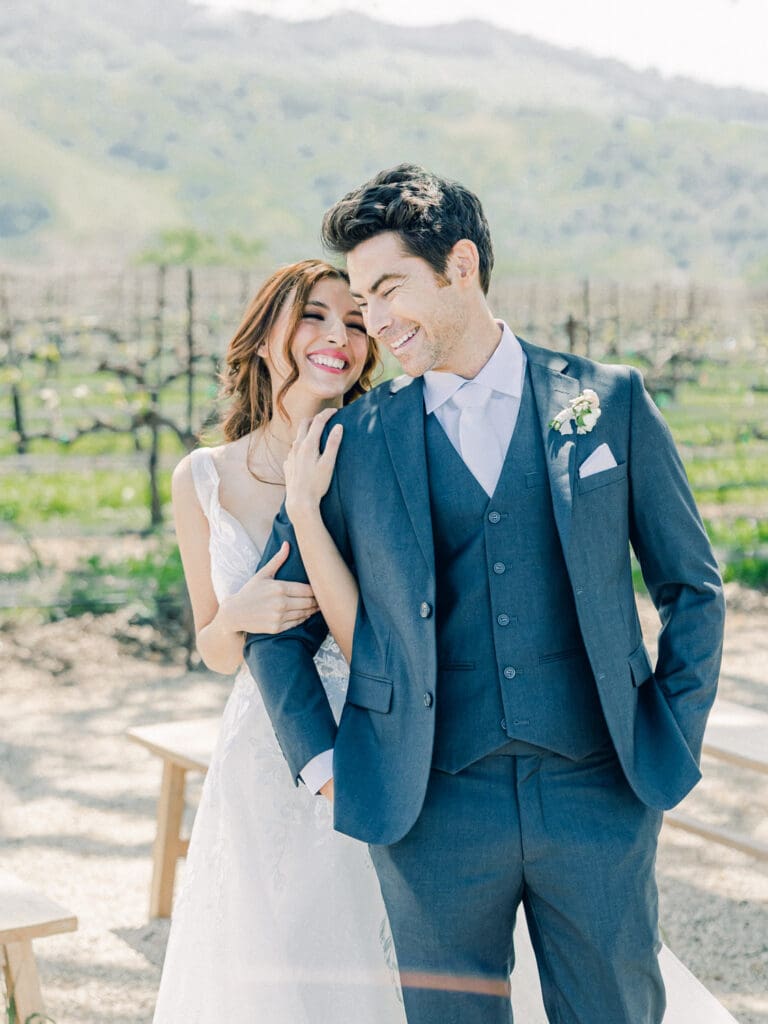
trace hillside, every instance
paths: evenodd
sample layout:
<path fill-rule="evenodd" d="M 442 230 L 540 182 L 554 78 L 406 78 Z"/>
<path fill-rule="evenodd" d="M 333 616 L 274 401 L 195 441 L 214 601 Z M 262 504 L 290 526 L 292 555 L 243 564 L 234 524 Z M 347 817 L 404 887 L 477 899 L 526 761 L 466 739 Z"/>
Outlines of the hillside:
<path fill-rule="evenodd" d="M 0 259 L 6 265 L 71 260 L 122 262 L 135 256 L 163 229 L 186 224 L 222 238 L 232 232 L 264 240 L 269 261 L 318 251 L 318 223 L 327 204 L 375 170 L 405 160 L 419 161 L 466 182 L 481 194 L 495 231 L 500 268 L 526 274 L 590 273 L 628 278 L 675 273 L 760 280 L 768 273 L 768 96 L 636 72 L 619 63 L 557 48 L 477 21 L 420 30 L 388 25 L 352 14 L 297 24 L 248 14 L 215 18 L 184 0 L 118 2 L 7 0 L 0 12 Z"/>

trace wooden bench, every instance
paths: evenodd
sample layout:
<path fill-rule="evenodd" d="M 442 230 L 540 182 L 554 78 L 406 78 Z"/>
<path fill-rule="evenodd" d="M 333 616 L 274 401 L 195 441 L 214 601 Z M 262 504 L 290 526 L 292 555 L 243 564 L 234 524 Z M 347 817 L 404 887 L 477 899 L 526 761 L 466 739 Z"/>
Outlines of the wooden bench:
<path fill-rule="evenodd" d="M 153 852 L 153 867 L 150 897 L 150 917 L 170 917 L 178 858 L 186 856 L 189 840 L 181 837 L 181 828 L 185 802 L 186 777 L 188 772 L 206 773 L 219 731 L 220 717 L 208 717 L 194 720 L 162 723 L 128 729 L 128 737 L 162 759 L 162 778 L 157 810 L 157 828 Z"/>
<path fill-rule="evenodd" d="M 717 699 L 708 722 L 703 745 L 703 752 L 717 759 L 760 773 L 768 773 L 768 714 L 722 699 Z M 681 810 L 676 810 L 665 813 L 665 822 L 672 827 L 681 829 L 764 860 L 768 860 L 768 844 L 735 833 L 728 829 L 702 823 Z"/>
<path fill-rule="evenodd" d="M 32 941 L 46 936 L 77 930 L 77 919 L 67 910 L 9 874 L 0 871 L 0 944 L 8 1003 L 13 998 L 16 1010 L 16 1018 L 21 1024 L 35 1014 L 46 1015 L 41 991 Z"/>
<path fill-rule="evenodd" d="M 166 723 L 133 728 L 128 731 L 129 738 L 143 746 L 162 759 L 163 771 L 157 814 L 157 828 L 153 856 L 153 869 L 150 899 L 150 917 L 169 917 L 171 912 L 177 863 L 187 852 L 188 840 L 182 838 L 180 832 L 184 808 L 186 777 L 188 771 L 203 773 L 207 770 L 218 732 L 220 720 L 214 717 Z M 768 774 L 768 714 L 718 698 L 709 719 L 702 749 L 706 754 L 751 770 Z M 690 832 L 762 859 L 768 859 L 768 844 L 736 834 L 729 830 L 701 823 L 679 809 L 665 814 L 665 822 L 670 826 Z"/>

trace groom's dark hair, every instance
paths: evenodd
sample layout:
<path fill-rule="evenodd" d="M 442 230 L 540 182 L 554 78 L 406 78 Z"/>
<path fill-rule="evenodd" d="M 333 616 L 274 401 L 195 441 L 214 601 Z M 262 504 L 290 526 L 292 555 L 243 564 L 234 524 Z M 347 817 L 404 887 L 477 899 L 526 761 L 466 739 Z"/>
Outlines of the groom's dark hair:
<path fill-rule="evenodd" d="M 463 185 L 441 177 L 414 164 L 402 164 L 383 171 L 345 196 L 326 212 L 322 226 L 323 241 L 331 251 L 345 255 L 359 244 L 380 233 L 392 231 L 399 234 L 406 252 L 425 260 L 439 277 L 445 277 L 448 253 L 461 238 L 474 241 L 479 253 L 479 280 L 484 293 L 488 292 L 494 259 L 489 227 L 478 197 Z"/>

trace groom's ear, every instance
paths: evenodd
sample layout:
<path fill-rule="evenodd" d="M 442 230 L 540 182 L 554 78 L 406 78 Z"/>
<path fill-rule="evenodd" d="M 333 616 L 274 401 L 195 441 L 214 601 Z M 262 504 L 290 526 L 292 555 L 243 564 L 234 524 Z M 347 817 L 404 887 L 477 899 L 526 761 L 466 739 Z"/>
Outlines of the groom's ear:
<path fill-rule="evenodd" d="M 461 239 L 454 244 L 448 255 L 448 269 L 450 279 L 464 285 L 478 280 L 479 268 L 479 254 L 476 244 L 468 239 Z"/>

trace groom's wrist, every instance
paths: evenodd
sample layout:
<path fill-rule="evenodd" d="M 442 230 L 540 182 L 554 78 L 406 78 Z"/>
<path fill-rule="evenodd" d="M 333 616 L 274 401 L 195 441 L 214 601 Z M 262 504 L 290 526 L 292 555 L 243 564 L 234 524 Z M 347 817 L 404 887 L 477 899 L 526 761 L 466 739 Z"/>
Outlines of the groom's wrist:
<path fill-rule="evenodd" d="M 310 760 L 300 773 L 301 778 L 309 791 L 315 795 L 319 794 L 321 790 L 333 777 L 333 750 L 329 749 L 320 753 Z"/>

